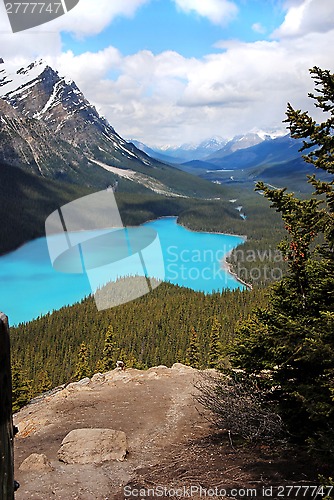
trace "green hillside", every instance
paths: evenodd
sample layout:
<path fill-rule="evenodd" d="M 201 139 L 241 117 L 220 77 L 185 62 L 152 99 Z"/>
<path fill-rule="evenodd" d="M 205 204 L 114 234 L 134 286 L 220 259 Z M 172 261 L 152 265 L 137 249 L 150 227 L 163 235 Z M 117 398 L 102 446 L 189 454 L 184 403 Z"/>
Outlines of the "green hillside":
<path fill-rule="evenodd" d="M 0 216 L 1 228 L 0 249 L 0 253 L 4 253 L 14 249 L 27 241 L 43 235 L 45 219 L 49 214 L 60 206 L 72 200 L 90 193 L 91 191 L 87 188 L 45 179 L 42 177 L 27 173 L 17 167 L 9 166 L 0 163 L 0 177 L 1 193 Z"/>
<path fill-rule="evenodd" d="M 206 367 L 209 348 L 209 338 L 214 316 L 218 321 L 220 340 L 225 346 L 233 338 L 236 327 L 240 320 L 247 318 L 251 310 L 257 305 L 265 303 L 265 291 L 248 292 L 236 291 L 209 295 L 164 283 L 149 294 L 129 303 L 103 311 L 97 311 L 93 298 L 84 299 L 80 304 L 69 306 L 31 322 L 11 329 L 12 347 L 14 365 L 18 366 L 22 379 L 31 380 L 31 396 L 41 391 L 40 382 L 46 371 L 52 387 L 74 380 L 78 352 L 83 342 L 88 349 L 88 364 L 90 373 L 99 370 L 104 344 L 105 335 L 109 326 L 113 326 L 115 347 L 113 358 L 124 360 L 128 365 L 143 368 L 163 364 L 170 366 L 175 362 L 186 362 L 192 328 L 197 331 L 200 348 L 200 365 Z"/>

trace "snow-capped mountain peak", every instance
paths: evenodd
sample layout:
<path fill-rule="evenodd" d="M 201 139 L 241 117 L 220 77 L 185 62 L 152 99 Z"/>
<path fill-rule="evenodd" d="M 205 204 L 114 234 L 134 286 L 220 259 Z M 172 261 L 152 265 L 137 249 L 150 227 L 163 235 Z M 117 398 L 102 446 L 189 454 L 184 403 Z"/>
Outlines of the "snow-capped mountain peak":
<path fill-rule="evenodd" d="M 209 151 L 214 151 L 223 147 L 228 141 L 228 140 L 223 138 L 220 136 L 214 136 L 212 137 L 207 139 L 201 142 L 197 148 L 205 149 Z"/>
<path fill-rule="evenodd" d="M 46 62 L 42 60 L 38 60 L 40 61 L 32 63 L 25 68 L 21 68 L 14 73 L 7 72 L 6 68 L 6 64 L 1 65 L 0 76 L 0 92 L 1 96 L 5 96 L 11 97 L 17 93 L 22 93 L 23 89 L 28 89 L 40 76 L 48 66 Z"/>
<path fill-rule="evenodd" d="M 275 139 L 279 137 L 283 137 L 283 136 L 287 135 L 287 133 L 286 129 L 277 129 L 267 130 L 265 131 L 261 129 L 253 129 L 251 132 L 258 135 L 262 140 Z"/>
<path fill-rule="evenodd" d="M 9 105 L 16 114 L 11 113 L 12 121 L 6 124 L 11 127 L 7 137 L 12 137 L 16 130 L 22 130 L 22 126 L 36 129 L 36 134 L 41 136 L 51 134 L 49 152 L 43 146 L 43 153 L 38 152 L 38 146 L 32 150 L 33 139 L 29 138 L 28 144 L 19 148 L 21 152 L 27 147 L 27 152 L 18 155 L 22 157 L 32 164 L 36 162 L 38 169 L 44 176 L 46 163 L 50 164 L 51 160 L 45 157 L 58 155 L 61 148 L 59 141 L 64 141 L 65 148 L 70 147 L 76 148 L 72 155 L 76 162 L 78 153 L 87 159 L 95 158 L 106 163 L 111 162 L 120 166 L 125 162 L 131 163 L 136 162 L 140 165 L 150 166 L 155 162 L 120 137 L 106 119 L 101 116 L 85 97 L 73 80 L 62 77 L 42 59 L 14 72 L 7 71 L 6 64 L 0 64 L 0 99 L 1 107 L 4 111 L 2 117 L 5 121 L 10 109 L 3 104 Z M 59 164 L 66 164 L 67 153 L 61 153 L 62 158 Z M 6 154 L 2 160 L 8 161 Z M 30 125 L 25 120 L 30 120 Z"/>

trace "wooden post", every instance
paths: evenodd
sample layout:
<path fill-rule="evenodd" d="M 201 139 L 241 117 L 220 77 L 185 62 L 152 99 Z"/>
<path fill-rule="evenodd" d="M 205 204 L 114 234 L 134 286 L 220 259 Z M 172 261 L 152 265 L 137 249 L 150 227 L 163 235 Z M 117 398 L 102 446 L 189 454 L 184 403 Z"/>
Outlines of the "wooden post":
<path fill-rule="evenodd" d="M 12 402 L 12 388 L 11 375 L 10 352 L 10 344 L 8 322 L 7 316 L 0 312 L 0 500 L 10 500 L 14 499 L 14 463 L 13 440 Z"/>

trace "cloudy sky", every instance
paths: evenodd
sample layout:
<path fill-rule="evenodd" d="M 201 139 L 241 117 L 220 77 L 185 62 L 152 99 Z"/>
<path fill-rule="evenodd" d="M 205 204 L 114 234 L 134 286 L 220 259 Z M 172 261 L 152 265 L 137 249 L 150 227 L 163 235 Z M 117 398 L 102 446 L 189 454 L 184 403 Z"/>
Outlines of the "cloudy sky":
<path fill-rule="evenodd" d="M 149 145 L 177 145 L 187 142 L 198 142 L 212 136 L 230 137 L 250 131 L 284 129 L 282 122 L 288 100 L 297 108 L 314 110 L 306 94 L 314 89 L 308 70 L 315 65 L 334 71 L 333 49 L 334 43 L 334 0 L 83 0 L 69 13 L 42 26 L 12 35 L 4 4 L 0 1 L 0 54 L 11 67 L 16 68 L 42 57 L 47 60 L 60 74 L 73 79 L 89 99 L 124 138 L 140 140 Z"/>

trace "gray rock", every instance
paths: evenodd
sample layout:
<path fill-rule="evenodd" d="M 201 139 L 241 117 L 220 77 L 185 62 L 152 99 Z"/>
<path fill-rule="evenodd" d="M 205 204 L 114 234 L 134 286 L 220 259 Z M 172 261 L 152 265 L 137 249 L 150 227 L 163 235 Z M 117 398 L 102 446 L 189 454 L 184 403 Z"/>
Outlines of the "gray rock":
<path fill-rule="evenodd" d="M 195 371 L 195 369 L 193 367 L 189 366 L 179 363 L 174 363 L 171 368 L 173 369 L 171 370 L 188 371 Z"/>
<path fill-rule="evenodd" d="M 19 468 L 19 470 L 24 471 L 31 471 L 48 472 L 53 470 L 53 467 L 52 467 L 50 462 L 46 456 L 47 455 L 41 454 L 33 453 L 25 459 L 22 463 Z"/>
<path fill-rule="evenodd" d="M 91 379 L 91 382 L 94 383 L 103 383 L 105 380 L 105 375 L 100 373 L 95 373 Z"/>
<path fill-rule="evenodd" d="M 90 378 L 86 377 L 87 378 L 84 378 L 77 382 L 77 385 L 82 386 L 88 385 L 90 382 Z"/>
<path fill-rule="evenodd" d="M 73 382 L 71 383 L 66 386 L 66 389 L 71 390 L 75 390 L 79 391 L 82 390 L 86 390 L 90 388 L 88 387 L 91 381 L 90 378 L 86 377 L 86 378 L 79 380 L 81 381 Z"/>
<path fill-rule="evenodd" d="M 114 460 L 121 461 L 125 459 L 127 452 L 127 447 L 126 436 L 124 432 L 110 429 L 77 429 L 70 432 L 64 439 L 58 453 L 59 460 L 69 464 L 89 464 L 94 463 L 99 464 L 106 461 L 110 461 Z"/>

